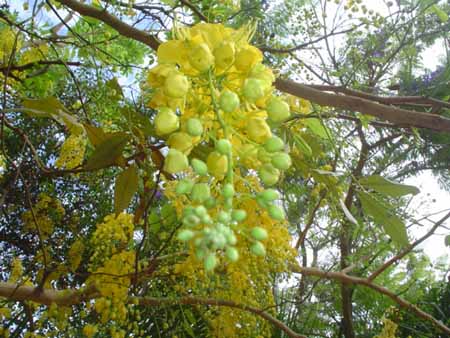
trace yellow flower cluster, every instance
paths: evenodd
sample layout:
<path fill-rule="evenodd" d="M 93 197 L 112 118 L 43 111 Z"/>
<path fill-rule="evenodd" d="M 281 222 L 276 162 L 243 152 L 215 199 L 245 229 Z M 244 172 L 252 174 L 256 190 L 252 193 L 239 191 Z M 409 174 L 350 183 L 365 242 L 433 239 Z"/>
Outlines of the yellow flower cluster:
<path fill-rule="evenodd" d="M 22 44 L 23 40 L 19 33 L 14 31 L 10 27 L 5 27 L 0 30 L 0 60 L 8 59 L 12 52 L 14 47 L 16 51 L 21 49 Z"/>
<path fill-rule="evenodd" d="M 61 148 L 60 155 L 55 164 L 59 168 L 69 169 L 73 169 L 77 167 L 82 164 L 84 157 L 87 141 L 86 135 L 83 133 L 71 133 L 66 139 Z"/>
<path fill-rule="evenodd" d="M 217 24 L 200 23 L 190 28 L 175 28 L 174 39 L 161 44 L 157 52 L 159 64 L 149 71 L 147 79 L 151 94 L 150 106 L 158 111 L 154 119 L 155 132 L 170 148 L 164 161 L 164 170 L 172 174 L 183 174 L 183 178 L 176 182 L 167 182 L 165 192 L 185 226 L 178 234 L 178 240 L 188 243 L 191 254 L 184 261 L 174 266 L 172 276 L 179 293 L 234 301 L 262 308 L 275 306 L 271 289 L 273 274 L 286 271 L 286 266 L 296 256 L 290 246 L 290 239 L 277 191 L 269 188 L 278 182 L 283 171 L 288 170 L 291 164 L 287 145 L 276 134 L 278 129 L 290 116 L 290 106 L 283 98 L 273 95 L 274 76 L 271 69 L 262 64 L 263 54 L 248 43 L 253 31 L 249 26 L 236 30 Z M 215 308 L 207 311 L 211 336 L 246 337 L 269 334 L 268 324 L 250 314 L 225 308 Z M 297 106 L 302 103 L 291 101 L 296 110 L 307 108 Z M 217 267 L 217 274 L 207 273 Z"/>
<path fill-rule="evenodd" d="M 65 214 L 65 211 L 60 201 L 55 199 L 44 193 L 41 193 L 38 198 L 38 202 L 33 206 L 32 210 L 27 211 L 22 214 L 22 220 L 24 223 L 24 230 L 33 233 L 37 233 L 39 232 L 43 239 L 47 238 L 53 233 L 55 222 L 59 222 Z"/>
<path fill-rule="evenodd" d="M 90 242 L 91 246 L 96 249 L 91 257 L 91 262 L 94 269 L 98 266 L 103 264 L 105 260 L 110 258 L 114 254 L 125 248 L 132 237 L 134 228 L 132 220 L 133 220 L 133 215 L 122 213 L 116 216 L 112 214 L 105 217 L 103 222 L 97 225 Z"/>
<path fill-rule="evenodd" d="M 383 318 L 382 320 L 384 325 L 382 330 L 379 335 L 374 336 L 374 338 L 396 338 L 396 333 L 398 326 L 396 323 L 391 320 L 387 318 Z"/>
<path fill-rule="evenodd" d="M 197 257 L 204 261 L 205 270 L 213 270 L 217 264 L 216 252 L 224 253 L 229 261 L 235 261 L 240 257 L 236 245 L 236 234 L 242 231 L 252 239 L 251 251 L 255 255 L 264 257 L 266 250 L 262 241 L 268 240 L 267 230 L 261 227 L 260 213 L 250 215 L 257 220 L 253 228 L 244 227 L 243 223 L 249 216 L 247 210 L 239 207 L 236 181 L 242 180 L 251 188 L 248 193 L 250 199 L 257 200 L 261 210 L 265 209 L 273 220 L 280 221 L 284 220 L 284 213 L 276 201 L 279 197 L 277 192 L 272 189 L 261 191 L 260 183 L 267 187 L 275 185 L 281 178 L 282 172 L 289 169 L 291 162 L 287 147 L 282 139 L 275 135 L 277 128 L 290 117 L 290 106 L 283 98 L 273 95 L 274 76 L 271 69 L 262 64 L 263 56 L 260 50 L 248 43 L 253 31 L 250 25 L 236 31 L 219 24 L 200 23 L 190 28 L 175 28 L 173 39 L 161 44 L 157 51 L 158 65 L 148 72 L 148 83 L 151 88 L 150 106 L 158 110 L 154 120 L 156 134 L 166 140 L 169 150 L 164 162 L 164 170 L 170 174 L 189 173 L 186 178 L 178 182 L 175 190 L 177 195 L 184 195 L 182 217 L 185 227 L 177 237 L 182 241 L 195 243 Z M 247 169 L 256 169 L 259 178 L 255 179 L 255 172 Z"/>
<path fill-rule="evenodd" d="M 89 285 L 94 285 L 100 293 L 102 297 L 96 299 L 94 307 L 96 312 L 100 315 L 100 319 L 103 324 L 112 321 L 119 324 L 125 324 L 127 317 L 127 300 L 131 277 L 135 267 L 135 252 L 126 248 L 132 238 L 133 232 L 133 215 L 122 213 L 116 216 L 112 215 L 106 216 L 103 222 L 98 224 L 92 236 L 90 243 L 94 250 L 92 255 L 89 270 L 91 274 L 86 283 Z M 124 337 L 124 330 L 110 332 L 112 337 Z M 90 327 L 84 329 L 92 334 L 94 328 Z"/>

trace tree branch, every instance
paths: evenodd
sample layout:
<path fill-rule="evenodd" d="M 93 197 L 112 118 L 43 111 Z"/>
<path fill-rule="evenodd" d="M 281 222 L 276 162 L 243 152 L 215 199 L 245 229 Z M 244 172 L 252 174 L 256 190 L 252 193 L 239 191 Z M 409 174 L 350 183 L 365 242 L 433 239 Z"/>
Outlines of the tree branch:
<path fill-rule="evenodd" d="M 61 290 L 41 289 L 31 286 L 20 285 L 9 283 L 0 283 L 0 296 L 13 301 L 23 301 L 27 300 L 46 305 L 54 304 L 68 306 L 78 304 L 83 301 L 100 297 L 101 295 L 93 286 L 79 290 Z M 141 305 L 150 306 L 173 305 L 200 305 L 223 306 L 240 309 L 258 315 L 286 333 L 286 335 L 292 338 L 307 338 L 293 331 L 282 322 L 261 309 L 227 300 L 221 300 L 205 298 L 188 297 L 184 297 L 172 299 L 168 298 L 138 297 L 131 297 L 127 300 L 134 303 L 137 300 Z"/>
<path fill-rule="evenodd" d="M 341 95 L 326 93 L 308 86 L 288 80 L 278 78 L 275 82 L 275 87 L 279 90 L 286 93 L 306 99 L 323 106 L 329 106 L 343 109 L 351 111 L 356 111 L 377 117 L 381 119 L 389 121 L 397 125 L 404 126 L 430 129 L 443 132 L 450 132 L 450 119 L 437 115 L 413 111 L 385 105 L 374 102 L 363 98 L 347 95 Z"/>
<path fill-rule="evenodd" d="M 143 43 L 148 46 L 156 51 L 160 43 L 156 37 L 141 30 L 135 28 L 123 22 L 116 17 L 104 10 L 101 10 L 91 6 L 83 4 L 77 1 L 73 0 L 58 0 L 56 1 L 66 6 L 84 16 L 87 16 L 101 21 L 108 25 L 114 29 L 120 34 Z"/>

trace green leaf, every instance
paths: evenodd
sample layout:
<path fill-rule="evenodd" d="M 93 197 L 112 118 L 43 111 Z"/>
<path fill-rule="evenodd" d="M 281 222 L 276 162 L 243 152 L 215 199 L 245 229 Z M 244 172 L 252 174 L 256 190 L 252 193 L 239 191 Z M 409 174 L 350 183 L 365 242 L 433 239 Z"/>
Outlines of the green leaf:
<path fill-rule="evenodd" d="M 116 214 L 118 214 L 127 208 L 133 196 L 138 189 L 138 181 L 139 179 L 137 165 L 130 165 L 127 169 L 120 173 L 116 180 L 115 186 L 114 201 L 114 205 Z"/>
<path fill-rule="evenodd" d="M 308 118 L 304 120 L 304 123 L 310 130 L 312 132 L 321 138 L 324 139 L 330 140 L 330 133 L 328 130 L 319 119 L 315 118 Z"/>
<path fill-rule="evenodd" d="M 115 163 L 122 153 L 125 146 L 129 139 L 129 135 L 125 133 L 121 132 L 112 133 L 107 136 L 104 141 L 99 144 L 95 149 L 93 153 L 86 163 L 84 167 L 87 170 L 92 170 L 104 168 L 109 166 Z"/>
<path fill-rule="evenodd" d="M 398 197 L 410 194 L 416 195 L 421 191 L 417 187 L 409 185 L 400 184 L 389 180 L 378 175 L 373 175 L 367 177 L 361 178 L 359 182 L 363 186 L 374 190 L 382 194 L 387 195 L 393 197 Z"/>
<path fill-rule="evenodd" d="M 117 78 L 115 77 L 106 82 L 105 85 L 107 87 L 110 89 L 111 89 L 111 97 L 112 97 L 117 100 L 118 100 L 124 97 L 122 88 L 119 83 Z"/>
<path fill-rule="evenodd" d="M 380 202 L 376 199 L 370 194 L 365 192 L 359 192 L 358 194 L 361 202 L 364 213 L 371 216 L 375 222 L 382 225 L 384 230 L 390 237 L 394 242 L 403 246 L 408 245 L 408 240 L 407 236 L 406 227 L 402 220 L 398 216 L 393 213 L 392 207 L 386 205 Z"/>
<path fill-rule="evenodd" d="M 450 235 L 447 235 L 445 238 L 445 245 L 449 247 L 450 247 Z"/>
<path fill-rule="evenodd" d="M 436 14 L 442 23 L 446 23 L 448 21 L 449 17 L 449 15 L 442 9 L 437 5 L 436 4 L 430 7 L 431 12 L 432 11 Z"/>
<path fill-rule="evenodd" d="M 94 147 L 96 147 L 105 140 L 108 136 L 108 134 L 104 132 L 101 128 L 85 123 L 83 125 L 86 131 L 89 140 Z"/>
<path fill-rule="evenodd" d="M 309 157 L 312 155 L 312 150 L 308 143 L 299 135 L 294 135 L 294 142 L 299 151 L 306 156 Z"/>
<path fill-rule="evenodd" d="M 25 99 L 21 102 L 25 108 L 31 109 L 37 111 L 35 112 L 26 111 L 27 114 L 32 117 L 47 117 L 51 118 L 56 117 L 60 115 L 60 111 L 66 111 L 65 107 L 54 97 L 49 97 L 42 99 Z M 37 112 L 43 112 L 42 113 Z"/>

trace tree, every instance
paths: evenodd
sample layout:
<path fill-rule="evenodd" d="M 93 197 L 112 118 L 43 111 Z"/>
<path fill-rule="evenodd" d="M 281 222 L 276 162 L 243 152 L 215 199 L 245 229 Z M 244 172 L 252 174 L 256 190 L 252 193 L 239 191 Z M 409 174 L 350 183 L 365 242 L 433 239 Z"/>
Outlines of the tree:
<path fill-rule="evenodd" d="M 0 230 L 2 266 L 0 283 L 2 334 L 7 336 L 168 337 L 218 336 L 223 337 L 380 337 L 449 335 L 448 284 L 441 282 L 418 246 L 444 229 L 450 213 L 431 223 L 423 236 L 416 232 L 422 221 L 407 205 L 420 190 L 401 181 L 430 168 L 446 182 L 446 142 L 450 130 L 448 86 L 448 59 L 441 62 L 435 86 L 429 86 L 419 72 L 421 53 L 442 38 L 448 46 L 448 4 L 432 1 L 387 2 L 384 17 L 358 0 L 335 4 L 325 1 L 287 1 L 277 3 L 253 1 L 178 1 L 144 2 L 48 0 L 5 4 L 1 10 L 2 106 L 2 212 Z"/>

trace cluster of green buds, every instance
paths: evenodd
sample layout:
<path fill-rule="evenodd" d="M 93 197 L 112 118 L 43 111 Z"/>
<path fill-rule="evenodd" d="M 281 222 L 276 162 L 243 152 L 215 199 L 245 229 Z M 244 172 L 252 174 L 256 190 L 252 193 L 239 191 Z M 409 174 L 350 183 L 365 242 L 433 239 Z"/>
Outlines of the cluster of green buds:
<path fill-rule="evenodd" d="M 237 242 L 235 230 L 247 217 L 246 211 L 241 209 L 233 209 L 233 198 L 235 194 L 233 183 L 225 182 L 222 184 L 221 195 L 223 210 L 216 210 L 218 203 L 212 194 L 208 183 L 200 181 L 207 177 L 209 173 L 213 175 L 215 166 L 212 167 L 201 160 L 194 158 L 191 162 L 191 166 L 194 172 L 199 178 L 199 182 L 195 183 L 189 179 L 184 179 L 178 182 L 175 190 L 177 194 L 188 196 L 192 204 L 184 208 L 183 213 L 182 221 L 185 228 L 178 233 L 178 239 L 185 242 L 193 240 L 195 247 L 195 251 L 197 258 L 204 261 L 205 270 L 213 270 L 217 263 L 216 253 L 219 250 L 224 253 L 226 258 L 230 261 L 234 262 L 238 260 L 239 254 L 235 246 Z M 215 152 L 220 156 L 225 156 L 226 159 L 231 158 L 232 150 L 231 143 L 226 139 L 221 139 L 216 142 Z M 210 212 L 215 210 L 214 214 Z"/>

